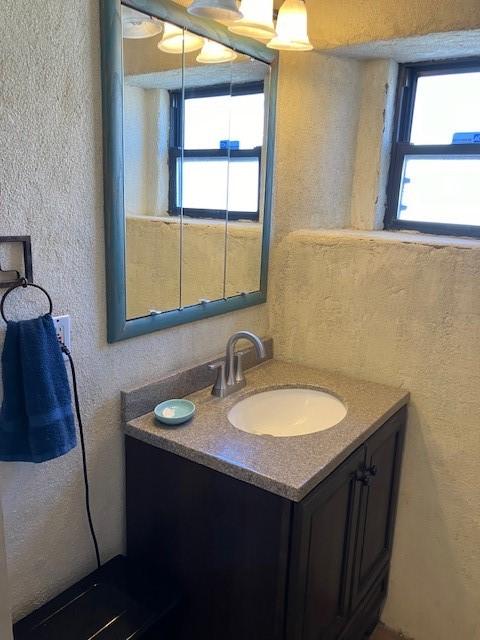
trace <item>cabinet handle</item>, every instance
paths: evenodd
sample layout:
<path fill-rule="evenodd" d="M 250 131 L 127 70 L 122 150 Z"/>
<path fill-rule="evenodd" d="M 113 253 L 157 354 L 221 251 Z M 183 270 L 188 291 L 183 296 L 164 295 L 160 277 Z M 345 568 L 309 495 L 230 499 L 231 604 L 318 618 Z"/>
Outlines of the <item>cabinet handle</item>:
<path fill-rule="evenodd" d="M 370 477 L 366 471 L 368 470 L 364 470 L 360 471 L 360 470 L 356 472 L 356 481 L 360 482 L 364 486 L 369 486 L 370 484 Z"/>
<path fill-rule="evenodd" d="M 372 478 L 376 476 L 378 472 L 378 467 L 374 464 L 369 467 L 363 467 L 357 471 L 355 477 L 356 481 L 361 482 L 363 486 L 370 486 Z"/>

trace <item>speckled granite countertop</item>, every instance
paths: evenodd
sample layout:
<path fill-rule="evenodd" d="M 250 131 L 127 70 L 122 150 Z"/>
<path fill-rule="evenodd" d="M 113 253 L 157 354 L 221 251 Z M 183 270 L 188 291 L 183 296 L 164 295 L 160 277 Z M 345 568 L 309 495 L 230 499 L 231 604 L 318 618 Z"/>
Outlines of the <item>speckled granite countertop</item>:
<path fill-rule="evenodd" d="M 271 360 L 247 372 L 247 387 L 223 400 L 211 396 L 210 387 L 187 396 L 196 403 L 197 411 L 191 422 L 175 427 L 167 427 L 157 422 L 151 413 L 130 421 L 125 427 L 126 434 L 158 447 L 294 501 L 299 501 L 367 439 L 380 426 L 409 400 L 409 394 L 404 390 L 345 377 L 332 372 Z M 308 435 L 282 438 L 249 434 L 236 429 L 228 422 L 227 413 L 236 402 L 254 393 L 284 387 L 310 387 L 329 391 L 338 396 L 348 407 L 347 415 L 339 424 L 328 430 Z"/>

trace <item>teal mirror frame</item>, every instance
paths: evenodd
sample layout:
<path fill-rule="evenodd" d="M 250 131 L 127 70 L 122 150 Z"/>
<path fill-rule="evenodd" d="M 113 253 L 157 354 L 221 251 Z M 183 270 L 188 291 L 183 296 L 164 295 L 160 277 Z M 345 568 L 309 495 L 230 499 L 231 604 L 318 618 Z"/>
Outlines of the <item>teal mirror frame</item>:
<path fill-rule="evenodd" d="M 275 133 L 276 99 L 278 76 L 278 54 L 259 42 L 233 34 L 223 25 L 192 16 L 181 6 L 169 0 L 129 0 L 124 3 L 135 9 L 181 26 L 204 37 L 212 39 L 270 65 L 271 69 L 269 94 L 265 181 L 265 189 L 260 286 L 258 291 L 149 316 L 128 320 L 126 316 L 126 231 L 124 205 L 123 105 L 123 64 L 121 4 L 120 0 L 100 0 L 102 86 L 104 197 L 107 305 L 107 338 L 110 343 L 249 307 L 266 302 L 271 224 Z"/>

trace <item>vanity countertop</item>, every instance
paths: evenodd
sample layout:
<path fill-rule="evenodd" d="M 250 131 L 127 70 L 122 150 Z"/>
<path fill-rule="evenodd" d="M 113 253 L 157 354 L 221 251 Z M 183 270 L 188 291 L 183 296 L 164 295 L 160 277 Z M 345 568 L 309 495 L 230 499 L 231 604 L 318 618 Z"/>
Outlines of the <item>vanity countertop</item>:
<path fill-rule="evenodd" d="M 294 501 L 300 501 L 385 422 L 409 400 L 409 393 L 404 390 L 354 379 L 335 373 L 278 361 L 271 360 L 247 371 L 247 387 L 222 400 L 212 396 L 210 387 L 187 396 L 197 407 L 196 415 L 190 422 L 173 428 L 159 424 L 151 413 L 129 421 L 125 427 L 126 434 L 142 441 Z M 285 386 L 318 388 L 329 391 L 338 396 L 347 406 L 347 415 L 340 423 L 331 429 L 307 435 L 282 438 L 249 434 L 234 428 L 227 419 L 228 412 L 238 401 L 252 394 Z"/>

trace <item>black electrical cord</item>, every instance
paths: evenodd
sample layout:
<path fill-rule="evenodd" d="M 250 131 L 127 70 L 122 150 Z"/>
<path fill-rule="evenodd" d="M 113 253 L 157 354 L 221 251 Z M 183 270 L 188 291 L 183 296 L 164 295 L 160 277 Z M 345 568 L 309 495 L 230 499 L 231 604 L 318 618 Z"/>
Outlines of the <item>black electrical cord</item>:
<path fill-rule="evenodd" d="M 101 562 L 99 548 L 91 514 L 89 485 L 87 467 L 87 462 L 85 446 L 83 423 L 82 422 L 78 393 L 76 374 L 74 363 L 70 352 L 66 346 L 62 344 L 61 347 L 62 352 L 66 355 L 69 361 L 71 370 L 76 414 L 79 428 L 81 445 L 85 491 L 85 495 L 86 511 L 91 535 L 95 551 L 97 566 L 99 569 L 101 566 Z"/>

